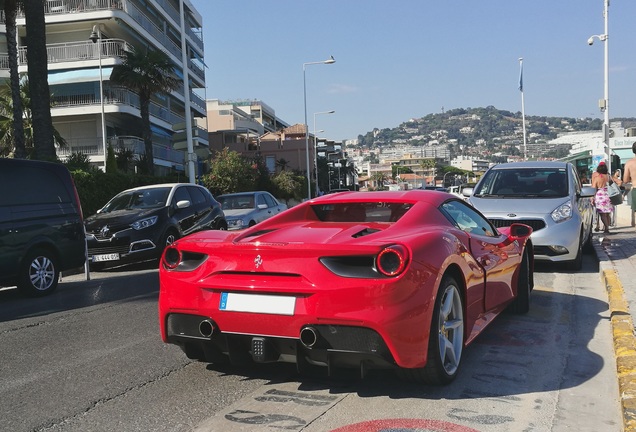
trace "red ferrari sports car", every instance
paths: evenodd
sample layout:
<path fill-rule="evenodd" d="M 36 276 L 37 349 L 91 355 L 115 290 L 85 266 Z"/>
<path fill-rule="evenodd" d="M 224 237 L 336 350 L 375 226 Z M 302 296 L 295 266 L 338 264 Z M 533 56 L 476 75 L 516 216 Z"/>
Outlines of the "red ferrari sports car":
<path fill-rule="evenodd" d="M 436 191 L 413 190 L 386 192 L 349 192 L 327 195 L 303 203 L 241 232 L 205 231 L 179 239 L 165 250 L 160 265 L 159 319 L 163 342 L 179 345 L 188 357 L 210 362 L 296 362 L 299 372 L 351 367 L 359 369 L 362 376 L 369 368 L 394 368 L 409 380 L 433 384 L 451 383 L 459 369 L 463 349 L 506 307 L 517 313 L 527 313 L 533 282 L 533 257 L 529 226 L 519 224 L 497 229 L 475 209 L 454 195 Z"/>

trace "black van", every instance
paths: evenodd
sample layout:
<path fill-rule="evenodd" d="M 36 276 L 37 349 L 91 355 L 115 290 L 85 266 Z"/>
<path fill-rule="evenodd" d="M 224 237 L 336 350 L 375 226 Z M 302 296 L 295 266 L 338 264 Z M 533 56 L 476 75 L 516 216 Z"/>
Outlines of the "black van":
<path fill-rule="evenodd" d="M 41 296 L 51 293 L 57 288 L 60 271 L 82 267 L 86 259 L 86 246 L 82 212 L 79 198 L 70 173 L 65 166 L 55 163 L 18 159 L 0 158 L 0 184 L 2 188 L 0 195 L 0 286 L 17 286 L 25 294 L 33 296 Z"/>

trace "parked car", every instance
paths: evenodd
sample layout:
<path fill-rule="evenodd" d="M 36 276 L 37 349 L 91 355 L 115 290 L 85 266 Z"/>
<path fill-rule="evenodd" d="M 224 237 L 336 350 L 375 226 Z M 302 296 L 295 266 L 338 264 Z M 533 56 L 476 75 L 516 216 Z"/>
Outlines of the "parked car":
<path fill-rule="evenodd" d="M 243 192 L 219 195 L 217 199 L 221 204 L 227 220 L 229 230 L 236 230 L 250 227 L 279 213 L 287 209 L 287 205 L 279 202 L 275 197 L 268 192 L 264 191 L 257 191 L 253 192 Z"/>
<path fill-rule="evenodd" d="M 35 296 L 50 294 L 57 288 L 60 272 L 84 266 L 86 258 L 86 248 L 81 206 L 78 195 L 69 171 L 61 164 L 19 159 L 0 158 L 0 183 L 2 187 L 2 194 L 0 200 L 0 286 L 17 286 L 25 294 Z"/>
<path fill-rule="evenodd" d="M 198 185 L 181 183 L 144 186 L 127 190 L 118 194 L 94 215 L 87 218 L 85 222 L 87 237 L 89 263 L 93 269 L 99 269 L 108 264 L 124 264 L 159 258 L 165 247 L 181 237 L 202 230 L 227 230 L 227 223 L 220 205 L 206 188 Z"/>
<path fill-rule="evenodd" d="M 551 161 L 509 163 L 497 165 L 488 170 L 472 191 L 464 189 L 469 196 L 469 202 L 486 216 L 497 228 L 517 223 L 525 223 L 533 228 L 532 238 L 535 258 L 540 260 L 566 263 L 569 269 L 578 270 L 582 267 L 582 251 L 592 251 L 591 243 L 594 209 L 592 198 L 595 194 L 595 188 L 581 186 L 577 171 L 571 163 Z"/>
<path fill-rule="evenodd" d="M 333 193 L 301 204 L 241 232 L 204 232 L 177 241 L 167 248 L 160 263 L 159 315 L 162 341 L 180 346 L 188 357 L 214 363 L 227 361 L 296 362 L 300 372 L 313 371 L 315 367 L 330 371 L 337 367 L 356 368 L 363 373 L 370 368 L 397 369 L 407 380 L 438 384 L 451 382 L 459 370 L 463 350 L 504 308 L 520 314 L 528 311 L 533 279 L 531 228 L 520 223 L 497 229 L 468 203 L 450 194 L 432 191 L 408 191 Z"/>

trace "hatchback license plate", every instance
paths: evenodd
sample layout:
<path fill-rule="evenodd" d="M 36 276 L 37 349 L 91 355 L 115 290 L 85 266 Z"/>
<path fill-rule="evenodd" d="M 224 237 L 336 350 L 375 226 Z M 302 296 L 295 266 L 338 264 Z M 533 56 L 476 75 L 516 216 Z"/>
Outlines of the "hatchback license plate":
<path fill-rule="evenodd" d="M 112 254 L 107 254 L 93 255 L 92 260 L 93 262 L 97 262 L 110 261 L 119 260 L 120 257 L 118 253 L 110 253 Z"/>

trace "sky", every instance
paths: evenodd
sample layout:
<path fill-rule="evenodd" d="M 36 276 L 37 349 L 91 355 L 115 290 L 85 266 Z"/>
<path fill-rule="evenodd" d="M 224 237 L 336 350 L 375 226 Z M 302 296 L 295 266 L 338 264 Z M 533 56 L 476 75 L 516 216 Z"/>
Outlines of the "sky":
<path fill-rule="evenodd" d="M 604 43 L 596 37 L 592 46 L 587 45 L 590 36 L 604 34 L 604 0 L 233 0 L 190 0 L 203 17 L 206 72 L 206 99 L 235 100 L 260 100 L 274 109 L 277 116 L 289 124 L 305 123 L 304 82 L 306 86 L 307 123 L 310 131 L 318 130 L 317 136 L 336 141 L 356 138 L 376 128 L 393 128 L 410 119 L 459 108 L 493 107 L 514 112 L 522 112 L 522 98 L 519 90 L 520 58 L 523 58 L 523 106 L 525 115 L 604 118 L 597 104 L 604 96 Z M 609 117 L 636 117 L 636 0 L 611 0 L 608 13 Z M 333 64 L 305 64 L 327 60 L 331 55 L 337 61 Z M 334 114 L 315 114 L 333 110 Z"/>

